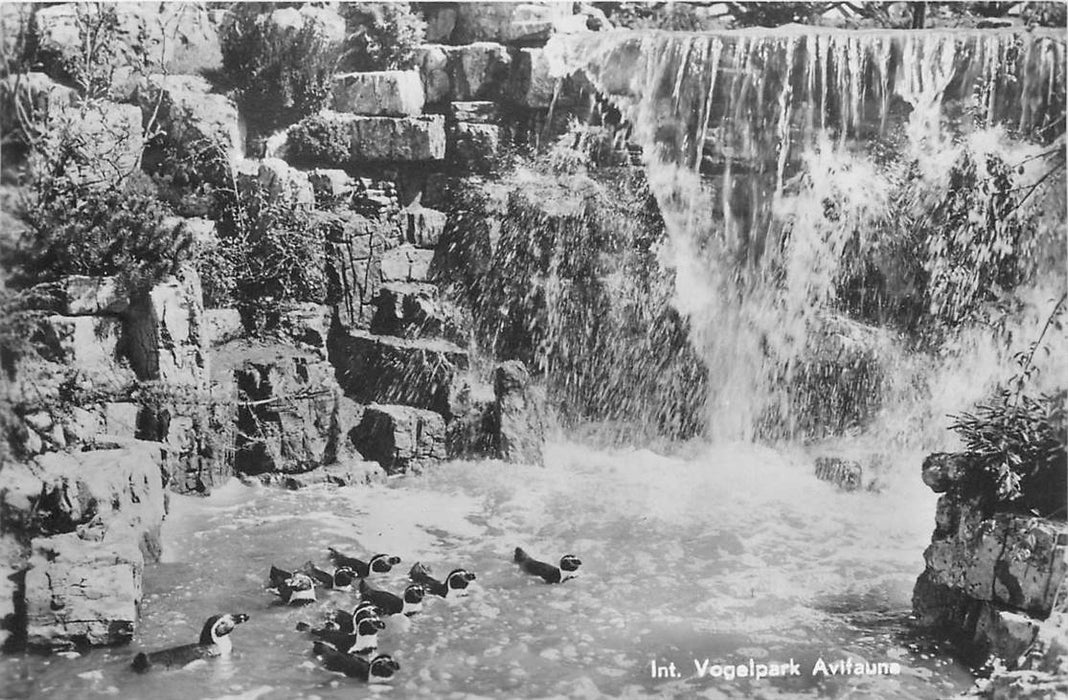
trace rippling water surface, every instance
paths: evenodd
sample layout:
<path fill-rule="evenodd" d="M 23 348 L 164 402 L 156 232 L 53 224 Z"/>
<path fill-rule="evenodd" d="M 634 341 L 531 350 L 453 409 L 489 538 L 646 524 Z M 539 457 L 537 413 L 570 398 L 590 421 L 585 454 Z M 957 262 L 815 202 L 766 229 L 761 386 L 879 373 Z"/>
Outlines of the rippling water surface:
<path fill-rule="evenodd" d="M 94 651 L 78 658 L 11 657 L 0 661 L 4 691 L 10 697 L 237 698 L 462 697 L 741 696 L 946 697 L 970 685 L 968 671 L 910 637 L 905 626 L 911 592 L 933 524 L 934 497 L 918 480 L 918 455 L 889 470 L 884 492 L 847 494 L 814 479 L 806 458 L 750 446 L 693 447 L 671 457 L 644 450 L 598 450 L 563 443 L 550 448 L 545 470 L 489 462 L 453 463 L 374 488 L 312 488 L 299 493 L 229 484 L 207 499 L 174 497 L 165 530 L 165 561 L 146 568 L 144 618 L 131 648 Z M 309 558 L 325 566 L 327 545 L 356 553 L 389 551 L 405 561 L 379 583 L 399 593 L 410 563 L 422 560 L 440 575 L 459 565 L 478 573 L 477 588 L 464 600 L 433 599 L 411 622 L 389 618 L 379 649 L 393 655 L 403 667 L 391 687 L 373 688 L 320 669 L 296 623 L 335 607 L 351 608 L 355 594 L 321 592 L 318 605 L 298 610 L 279 607 L 264 590 L 269 565 L 298 566 Z M 234 632 L 235 655 L 197 668 L 136 675 L 126 668 L 134 652 L 196 640 L 203 619 L 218 611 L 247 612 L 252 619 Z M 546 560 L 574 551 L 584 562 L 581 578 L 555 587 L 519 575 L 509 556 L 517 544 Z M 797 662 L 803 674 L 795 679 L 698 678 L 694 660 L 719 664 Z M 867 677 L 815 676 L 810 671 L 820 657 L 828 663 L 846 659 L 900 663 L 900 675 Z M 677 664 L 678 679 L 652 679 L 652 662 Z"/>

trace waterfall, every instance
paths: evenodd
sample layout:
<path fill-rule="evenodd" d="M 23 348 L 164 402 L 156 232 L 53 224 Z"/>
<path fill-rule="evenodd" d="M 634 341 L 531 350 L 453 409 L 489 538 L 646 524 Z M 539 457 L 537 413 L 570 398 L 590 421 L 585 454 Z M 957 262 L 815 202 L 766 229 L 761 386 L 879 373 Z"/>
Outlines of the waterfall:
<path fill-rule="evenodd" d="M 831 337 L 840 355 L 852 334 L 869 332 L 829 312 L 845 249 L 874 245 L 868 233 L 892 218 L 893 173 L 880 166 L 876 145 L 919 168 L 949 170 L 931 157 L 977 129 L 996 127 L 1040 142 L 1064 133 L 1065 39 L 1062 32 L 986 30 L 848 31 L 794 25 L 773 30 L 757 29 L 713 33 L 613 32 L 554 38 L 548 47 L 557 76 L 581 73 L 624 114 L 642 151 L 648 178 L 670 232 L 661 260 L 676 273 L 676 307 L 690 322 L 691 342 L 710 372 L 709 434 L 716 439 L 749 439 L 758 433 L 793 434 L 806 416 L 782 389 L 807 371 L 803 359 Z M 816 379 L 810 390 L 832 392 L 840 390 Z M 870 384 L 844 392 L 872 391 Z"/>

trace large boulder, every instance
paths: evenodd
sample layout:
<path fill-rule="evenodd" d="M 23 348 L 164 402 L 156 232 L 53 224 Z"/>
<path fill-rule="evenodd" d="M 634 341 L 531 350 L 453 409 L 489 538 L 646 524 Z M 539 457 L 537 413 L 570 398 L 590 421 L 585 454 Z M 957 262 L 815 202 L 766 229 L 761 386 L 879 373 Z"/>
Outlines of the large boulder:
<path fill-rule="evenodd" d="M 0 129 L 6 134 L 23 133 L 24 129 L 34 123 L 44 123 L 56 117 L 76 102 L 77 94 L 75 90 L 57 83 L 43 72 L 12 73 L 0 81 Z"/>
<path fill-rule="evenodd" d="M 366 408 L 361 422 L 353 432 L 352 438 L 356 447 L 364 458 L 378 462 L 389 473 L 398 473 L 446 459 L 444 418 L 439 413 L 405 406 L 372 404 Z"/>
<path fill-rule="evenodd" d="M 40 358 L 50 364 L 58 375 L 65 372 L 77 374 L 79 386 L 84 389 L 118 390 L 128 386 L 135 377 L 123 351 L 123 321 L 116 317 L 104 316 L 68 316 L 52 315 L 40 319 L 30 341 Z M 46 388 L 43 384 L 26 395 L 33 396 Z"/>
<path fill-rule="evenodd" d="M 381 268 L 383 282 L 426 282 L 431 280 L 431 269 L 435 254 L 434 250 L 416 247 L 410 244 L 405 244 L 387 251 L 382 255 Z"/>
<path fill-rule="evenodd" d="M 47 650 L 71 649 L 75 647 L 124 644 L 131 640 L 138 617 L 138 606 L 142 597 L 143 556 L 134 542 L 109 539 L 97 540 L 94 533 L 86 532 L 85 540 L 77 532 L 34 539 L 25 584 L 26 641 L 30 647 Z"/>
<path fill-rule="evenodd" d="M 330 358 L 337 370 L 338 382 L 349 397 L 362 404 L 401 404 L 437 412 L 450 417 L 450 398 L 460 377 L 469 367 L 468 353 L 450 342 L 430 339 L 405 339 L 388 336 L 378 336 L 359 329 L 345 329 L 333 334 L 330 343 Z"/>
<path fill-rule="evenodd" d="M 390 218 L 365 216 L 349 211 L 331 217 L 327 230 L 327 260 L 328 302 L 335 307 L 339 322 L 346 327 L 367 328 L 375 311 L 373 303 L 382 285 L 381 259 L 384 252 L 399 242 L 401 234 L 396 222 Z"/>
<path fill-rule="evenodd" d="M 53 285 L 55 291 L 52 295 L 55 313 L 67 316 L 112 315 L 120 314 L 128 308 L 131 300 L 115 276 L 98 276 L 70 275 L 61 279 Z"/>
<path fill-rule="evenodd" d="M 44 160 L 45 152 L 63 150 L 67 157 L 65 175 L 85 186 L 96 188 L 108 188 L 116 185 L 138 170 L 144 145 L 141 110 L 136 106 L 100 100 L 89 100 L 61 107 L 44 122 L 46 136 L 52 143 L 44 149 L 31 153 L 30 167 L 35 171 L 42 171 L 51 165 Z"/>
<path fill-rule="evenodd" d="M 146 124 L 155 119 L 154 125 L 163 130 L 170 141 L 184 153 L 213 155 L 221 153 L 231 162 L 236 161 L 244 151 L 238 112 L 235 103 L 227 96 L 214 93 L 211 85 L 201 76 L 156 74 L 148 77 L 145 84 L 138 90 L 138 99 Z"/>
<path fill-rule="evenodd" d="M 406 71 L 392 70 L 349 73 L 335 75 L 333 90 L 333 106 L 336 111 L 361 115 L 403 117 L 421 115 L 425 100 L 424 88 L 418 71 Z"/>
<path fill-rule="evenodd" d="M 417 51 L 415 62 L 423 82 L 427 104 L 436 104 L 450 101 L 493 100 L 502 97 L 507 89 L 512 61 L 511 54 L 502 44 L 490 42 L 478 42 L 459 46 L 424 45 Z"/>
<path fill-rule="evenodd" d="M 316 354 L 287 344 L 237 343 L 226 349 L 241 400 L 238 413 L 239 434 L 235 464 L 237 471 L 248 474 L 271 472 L 294 473 L 305 472 L 335 460 L 331 452 L 336 444 L 338 399 L 340 394 L 331 365 Z"/>

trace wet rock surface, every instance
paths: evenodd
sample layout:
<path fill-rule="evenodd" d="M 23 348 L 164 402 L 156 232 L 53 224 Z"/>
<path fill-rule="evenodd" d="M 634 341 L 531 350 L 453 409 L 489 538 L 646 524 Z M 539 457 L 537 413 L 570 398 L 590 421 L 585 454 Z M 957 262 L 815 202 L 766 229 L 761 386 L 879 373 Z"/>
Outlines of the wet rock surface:
<path fill-rule="evenodd" d="M 367 459 L 377 462 L 389 473 L 400 473 L 446 459 L 444 418 L 436 412 L 404 406 L 372 404 L 366 408 L 361 422 L 352 433 L 351 439 L 359 452 Z"/>

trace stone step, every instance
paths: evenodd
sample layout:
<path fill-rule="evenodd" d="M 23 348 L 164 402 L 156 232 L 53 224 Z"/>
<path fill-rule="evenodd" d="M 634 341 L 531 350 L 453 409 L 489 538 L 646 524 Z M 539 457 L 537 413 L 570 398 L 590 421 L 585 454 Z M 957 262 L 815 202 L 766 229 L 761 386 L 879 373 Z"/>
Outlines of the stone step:
<path fill-rule="evenodd" d="M 425 101 L 424 87 L 418 71 L 389 70 L 339 74 L 335 76 L 333 87 L 333 107 L 336 111 L 361 115 L 399 117 L 415 116 L 421 114 Z"/>

